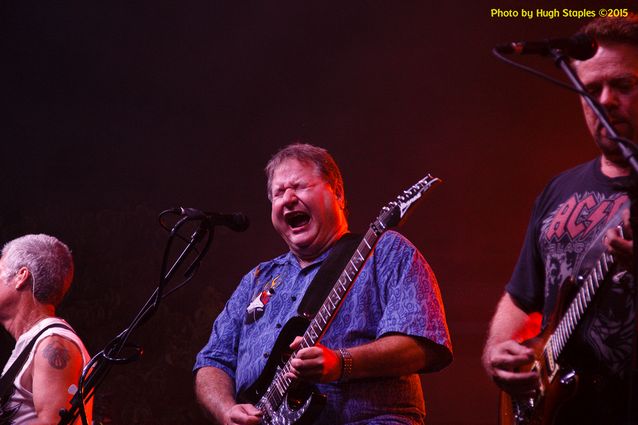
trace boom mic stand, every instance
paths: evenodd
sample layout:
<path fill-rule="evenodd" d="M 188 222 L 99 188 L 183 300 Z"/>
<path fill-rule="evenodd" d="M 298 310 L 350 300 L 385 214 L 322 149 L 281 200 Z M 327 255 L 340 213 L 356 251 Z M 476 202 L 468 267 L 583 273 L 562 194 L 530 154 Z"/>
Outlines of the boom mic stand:
<path fill-rule="evenodd" d="M 93 397 L 96 389 L 103 381 L 113 365 L 129 363 L 141 359 L 143 348 L 127 342 L 132 332 L 148 320 L 157 310 L 161 300 L 182 287 L 193 278 L 203 257 L 207 253 L 213 238 L 214 226 L 209 220 L 184 216 L 179 219 L 172 227 L 166 225 L 162 218 L 168 214 L 178 214 L 176 209 L 170 209 L 160 213 L 160 224 L 169 232 L 169 236 L 163 257 L 158 286 L 128 327 L 107 344 L 104 349 L 94 356 L 84 368 L 80 377 L 77 390 L 71 401 L 71 409 L 61 409 L 60 413 L 61 419 L 58 425 L 72 424 L 80 415 L 83 425 L 89 425 L 86 416 L 84 404 Z M 195 252 L 195 258 L 186 269 L 184 273 L 184 281 L 165 292 L 168 283 L 180 267 L 187 263 L 187 258 Z M 169 255 L 175 238 L 181 239 L 186 245 L 170 267 L 167 267 L 169 262 Z M 178 233 L 188 222 L 199 222 L 189 238 L 185 238 Z M 133 350 L 132 354 L 121 356 L 125 349 Z M 197 246 L 203 242 L 203 248 L 198 251 Z"/>

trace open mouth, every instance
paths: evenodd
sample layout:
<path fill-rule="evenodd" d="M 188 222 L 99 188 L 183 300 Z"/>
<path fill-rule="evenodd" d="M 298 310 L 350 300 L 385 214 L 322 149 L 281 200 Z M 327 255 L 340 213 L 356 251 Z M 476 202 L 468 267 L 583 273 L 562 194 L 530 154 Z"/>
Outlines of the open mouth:
<path fill-rule="evenodd" d="M 284 215 L 284 219 L 289 226 L 294 229 L 302 227 L 310 221 L 310 216 L 304 212 L 298 211 L 288 213 Z"/>

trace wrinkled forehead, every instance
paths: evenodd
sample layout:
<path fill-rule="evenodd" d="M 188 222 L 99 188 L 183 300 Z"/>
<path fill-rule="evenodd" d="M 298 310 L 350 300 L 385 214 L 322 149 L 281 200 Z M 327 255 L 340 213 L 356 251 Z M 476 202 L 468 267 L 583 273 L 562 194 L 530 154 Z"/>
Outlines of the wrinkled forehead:
<path fill-rule="evenodd" d="M 573 63 L 578 75 L 583 81 L 586 84 L 593 81 L 605 80 L 622 77 L 629 75 L 638 75 L 638 46 L 621 43 L 601 43 L 598 48 L 595 55 L 590 59 L 583 61 L 574 60 Z"/>
<path fill-rule="evenodd" d="M 293 158 L 284 160 L 274 168 L 272 178 L 272 186 L 274 187 L 292 181 L 306 179 L 323 178 L 321 173 L 317 165 L 310 161 L 300 160 Z"/>

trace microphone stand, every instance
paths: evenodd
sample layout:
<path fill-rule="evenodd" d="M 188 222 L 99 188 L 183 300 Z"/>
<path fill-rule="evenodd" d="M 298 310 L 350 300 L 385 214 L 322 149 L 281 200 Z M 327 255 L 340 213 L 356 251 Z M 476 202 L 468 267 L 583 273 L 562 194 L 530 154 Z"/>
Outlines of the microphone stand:
<path fill-rule="evenodd" d="M 614 141 L 617 145 L 620 152 L 631 170 L 631 177 L 629 193 L 630 203 L 630 222 L 633 240 L 636 241 L 638 234 L 638 147 L 631 141 L 620 136 L 610 122 L 604 107 L 597 101 L 588 95 L 584 85 L 570 65 L 567 57 L 561 49 L 552 49 L 551 54 L 556 64 L 565 73 L 587 104 L 596 115 L 607 132 L 607 138 Z M 627 423 L 638 423 L 638 381 L 638 328 L 635 321 L 638 316 L 638 290 L 637 286 L 638 272 L 638 251 L 634 244 L 633 255 L 633 267 L 634 315 L 633 338 L 633 349 L 632 362 L 629 368 L 628 386 L 629 392 L 627 411 Z"/>
<path fill-rule="evenodd" d="M 161 300 L 182 287 L 193 278 L 202 259 L 209 249 L 213 238 L 214 228 L 211 222 L 206 219 L 199 219 L 199 224 L 188 240 L 177 233 L 186 223 L 197 220 L 186 216 L 179 219 L 171 229 L 163 257 L 159 283 L 151 296 L 127 328 L 118 335 L 87 363 L 82 372 L 78 385 L 78 389 L 71 401 L 71 409 L 61 409 L 59 413 L 61 418 L 59 425 L 72 424 L 80 415 L 83 425 L 89 425 L 84 408 L 85 403 L 91 399 L 95 393 L 96 388 L 100 385 L 114 364 L 126 364 L 140 359 L 143 353 L 142 347 L 127 343 L 129 338 L 133 331 L 148 320 L 157 310 Z M 188 267 L 184 274 L 185 280 L 165 293 L 163 293 L 169 281 L 180 267 L 185 264 L 187 259 L 192 252 L 196 252 L 196 257 Z M 186 245 L 171 266 L 167 268 L 170 249 L 176 237 L 185 241 Z M 171 213 L 175 214 L 175 209 L 163 211 L 160 215 L 160 223 L 164 228 L 169 229 L 162 220 L 163 215 Z M 131 349 L 135 352 L 127 357 L 121 357 L 121 353 L 125 348 Z M 204 240 L 204 247 L 199 252 L 196 247 Z"/>

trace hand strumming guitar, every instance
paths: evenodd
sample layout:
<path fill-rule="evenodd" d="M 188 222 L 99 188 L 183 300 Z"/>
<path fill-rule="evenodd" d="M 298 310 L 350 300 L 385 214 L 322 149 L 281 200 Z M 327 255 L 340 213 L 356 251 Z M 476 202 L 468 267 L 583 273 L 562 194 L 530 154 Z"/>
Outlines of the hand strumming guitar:
<path fill-rule="evenodd" d="M 296 358 L 291 361 L 292 371 L 286 375 L 290 379 L 299 379 L 316 383 L 320 382 L 323 383 L 337 381 L 341 376 L 341 360 L 338 354 L 334 351 L 320 344 L 302 349 L 298 352 Z M 296 337 L 290 347 L 292 350 L 296 350 L 302 341 L 302 337 Z"/>

